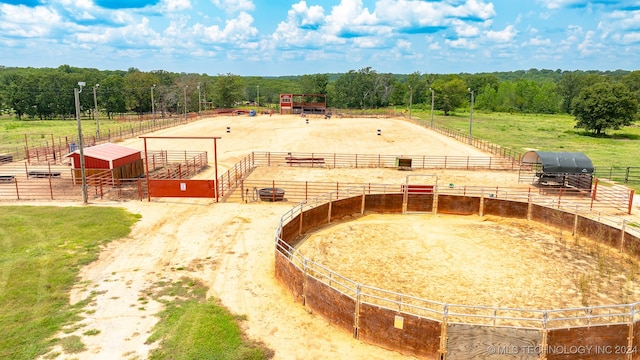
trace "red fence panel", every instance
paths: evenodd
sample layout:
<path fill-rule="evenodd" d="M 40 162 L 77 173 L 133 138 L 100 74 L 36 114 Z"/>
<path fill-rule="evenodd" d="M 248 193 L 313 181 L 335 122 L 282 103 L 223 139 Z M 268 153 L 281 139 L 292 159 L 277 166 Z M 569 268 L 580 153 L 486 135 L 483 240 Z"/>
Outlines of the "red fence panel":
<path fill-rule="evenodd" d="M 149 179 L 149 193 L 150 197 L 180 197 L 203 198 L 215 198 L 215 182 L 212 180 L 165 180 Z"/>

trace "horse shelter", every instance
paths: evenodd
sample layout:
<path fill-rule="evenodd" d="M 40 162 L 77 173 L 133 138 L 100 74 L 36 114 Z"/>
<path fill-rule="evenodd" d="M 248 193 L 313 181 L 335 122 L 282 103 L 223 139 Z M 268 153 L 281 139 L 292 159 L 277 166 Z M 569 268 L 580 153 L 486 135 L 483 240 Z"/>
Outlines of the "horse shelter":
<path fill-rule="evenodd" d="M 520 169 L 519 179 L 533 179 L 533 184 L 546 187 L 570 188 L 585 191 L 590 191 L 592 187 L 594 167 L 591 160 L 583 153 L 579 152 L 559 152 L 529 151 L 522 156 L 522 165 Z"/>
<path fill-rule="evenodd" d="M 119 179 L 127 179 L 136 178 L 144 175 L 143 161 L 140 151 L 111 143 L 106 143 L 89 147 L 83 149 L 86 175 L 89 177 L 93 175 L 102 174 L 108 171 L 112 182 Z M 74 184 L 81 184 L 81 170 L 80 154 L 79 149 L 65 156 L 70 158 Z"/>

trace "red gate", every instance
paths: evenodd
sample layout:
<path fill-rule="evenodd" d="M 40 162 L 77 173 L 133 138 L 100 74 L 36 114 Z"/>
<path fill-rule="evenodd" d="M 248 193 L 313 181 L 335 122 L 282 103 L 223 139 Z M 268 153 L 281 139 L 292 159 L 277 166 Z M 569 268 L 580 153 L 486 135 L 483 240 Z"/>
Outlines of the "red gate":
<path fill-rule="evenodd" d="M 216 197 L 214 180 L 160 180 L 150 179 L 148 183 L 149 185 L 149 197 L 178 197 L 201 198 L 214 198 Z"/>

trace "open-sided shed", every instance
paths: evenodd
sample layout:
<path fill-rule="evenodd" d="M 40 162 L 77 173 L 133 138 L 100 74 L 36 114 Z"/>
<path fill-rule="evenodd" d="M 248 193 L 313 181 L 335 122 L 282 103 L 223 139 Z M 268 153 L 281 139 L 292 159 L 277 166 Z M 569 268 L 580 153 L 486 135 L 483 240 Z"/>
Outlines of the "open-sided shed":
<path fill-rule="evenodd" d="M 571 187 L 579 189 L 591 189 L 593 177 L 594 167 L 591 160 L 583 153 L 579 152 L 558 152 L 530 151 L 525 153 L 522 159 L 522 164 L 525 168 L 534 171 L 534 183 L 542 185 L 552 186 Z"/>
<path fill-rule="evenodd" d="M 121 179 L 129 179 L 138 177 L 144 175 L 144 171 L 143 162 L 140 150 L 136 150 L 111 143 L 107 143 L 85 148 L 83 150 L 85 162 L 85 172 L 87 177 L 110 170 L 111 174 L 112 180 Z M 77 150 L 68 155 L 71 160 L 71 165 L 74 179 L 80 179 L 81 175 L 80 152 Z"/>

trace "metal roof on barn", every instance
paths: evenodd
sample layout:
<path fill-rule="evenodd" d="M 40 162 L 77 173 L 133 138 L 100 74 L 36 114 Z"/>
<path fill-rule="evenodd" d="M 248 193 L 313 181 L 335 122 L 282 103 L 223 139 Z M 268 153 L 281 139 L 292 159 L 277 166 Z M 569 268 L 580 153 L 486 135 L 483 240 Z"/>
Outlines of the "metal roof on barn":
<path fill-rule="evenodd" d="M 522 159 L 522 164 L 542 164 L 542 172 L 548 174 L 592 174 L 594 170 L 594 167 L 591 160 L 583 153 L 579 152 L 554 152 L 530 151 L 525 153 Z"/>
<path fill-rule="evenodd" d="M 110 143 L 105 143 L 99 145 L 83 148 L 83 153 L 85 157 L 90 157 L 98 159 L 107 161 L 111 161 L 119 159 L 135 154 L 139 154 L 141 150 L 137 150 Z M 78 153 L 79 155 L 79 150 L 75 150 L 72 154 Z"/>

